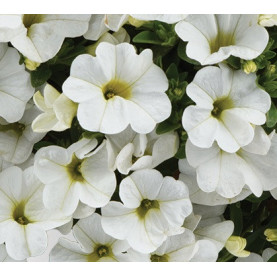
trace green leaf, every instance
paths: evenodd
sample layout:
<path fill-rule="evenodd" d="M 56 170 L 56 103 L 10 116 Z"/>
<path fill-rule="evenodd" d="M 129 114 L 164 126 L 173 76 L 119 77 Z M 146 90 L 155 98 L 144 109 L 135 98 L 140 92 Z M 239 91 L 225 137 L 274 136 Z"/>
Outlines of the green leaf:
<path fill-rule="evenodd" d="M 138 43 L 143 43 L 150 44 L 161 45 L 162 43 L 162 42 L 159 38 L 154 32 L 148 31 L 142 31 L 142 32 L 138 34 L 133 38 L 133 42 Z"/>
<path fill-rule="evenodd" d="M 235 203 L 235 204 L 230 205 L 230 218 L 234 223 L 234 230 L 233 234 L 239 236 L 241 234 L 243 227 L 243 218 L 241 208 L 239 203 Z"/>
<path fill-rule="evenodd" d="M 267 118 L 266 123 L 267 127 L 271 128 L 275 126 L 277 122 L 277 111 L 276 107 L 272 101 L 271 106 L 271 107 L 266 116 Z"/>
<path fill-rule="evenodd" d="M 177 129 L 182 125 L 179 123 L 172 123 L 167 121 L 163 121 L 165 122 L 160 123 L 157 128 L 156 131 L 157 134 L 160 135 Z"/>
<path fill-rule="evenodd" d="M 272 256 L 268 261 L 269 262 L 277 262 L 277 254 L 276 254 Z"/>
<path fill-rule="evenodd" d="M 170 79 L 178 80 L 179 73 L 178 75 L 178 69 L 176 65 L 174 64 L 176 63 L 171 63 L 166 72 L 167 78 Z"/>
<path fill-rule="evenodd" d="M 185 143 L 183 143 L 179 148 L 176 154 L 175 155 L 176 158 L 179 159 L 184 159 L 186 158 L 186 154 Z"/>
<path fill-rule="evenodd" d="M 266 199 L 270 197 L 271 197 L 271 196 L 270 192 L 266 191 L 259 197 L 257 197 L 253 194 L 252 194 L 246 198 L 246 200 L 252 203 L 257 203 L 261 202 Z"/>
<path fill-rule="evenodd" d="M 226 60 L 229 65 L 230 65 L 235 69 L 240 69 L 241 67 L 241 62 L 240 58 L 232 56 L 231 56 Z"/>
<path fill-rule="evenodd" d="M 191 64 L 196 65 L 201 65 L 198 61 L 191 59 L 187 56 L 186 51 L 186 45 L 188 44 L 182 41 L 180 41 L 180 42 L 177 49 L 177 53 L 180 59 L 181 59 Z"/>
<path fill-rule="evenodd" d="M 52 73 L 51 69 L 50 68 L 47 64 L 41 64 L 35 71 L 31 71 L 30 76 L 31 74 L 31 83 L 34 88 L 36 88 L 42 85 L 51 77 Z"/>

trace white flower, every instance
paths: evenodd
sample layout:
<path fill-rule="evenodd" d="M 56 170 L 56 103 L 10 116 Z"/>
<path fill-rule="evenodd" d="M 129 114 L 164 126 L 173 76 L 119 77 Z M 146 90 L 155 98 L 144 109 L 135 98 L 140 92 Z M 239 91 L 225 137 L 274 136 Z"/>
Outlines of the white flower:
<path fill-rule="evenodd" d="M 270 190 L 276 188 L 277 171 L 275 170 L 277 166 L 276 154 L 277 148 L 277 138 L 275 134 L 270 142 L 269 136 L 267 136 L 262 127 L 257 126 L 255 129 L 255 136 L 252 142 L 235 153 L 228 153 L 221 150 L 215 142 L 212 147 L 207 149 L 195 147 L 188 139 L 186 146 L 186 151 L 188 163 L 193 167 L 196 168 L 197 182 L 200 189 L 206 192 L 215 192 L 226 198 L 232 198 L 240 194 L 244 186 L 247 185 L 254 194 L 259 197 L 263 191 Z"/>
<path fill-rule="evenodd" d="M 89 26 L 87 31 L 84 35 L 85 38 L 89 40 L 98 40 L 102 35 L 110 30 L 114 32 L 116 32 L 128 21 L 129 15 L 125 14 L 95 14 L 93 15 L 92 15 L 90 20 L 89 22 Z"/>
<path fill-rule="evenodd" d="M 261 256 L 253 252 L 247 257 L 239 258 L 234 262 L 266 262 L 273 256 L 277 254 L 277 251 L 275 249 L 271 248 L 267 248 L 263 251 L 262 256 Z"/>
<path fill-rule="evenodd" d="M 0 43 L 0 117 L 2 117 L 10 123 L 18 121 L 22 116 L 24 112 L 26 105 L 28 101 L 32 96 L 34 92 L 34 88 L 32 88 L 30 80 L 30 76 L 25 70 L 24 65 L 19 65 L 19 61 L 20 57 L 17 51 L 13 48 L 9 47 L 4 43 Z"/>
<path fill-rule="evenodd" d="M 134 261 L 131 254 L 123 253 L 130 247 L 126 241 L 117 240 L 105 233 L 101 225 L 101 216 L 97 214 L 94 214 L 87 218 L 79 220 L 77 224 L 73 228 L 73 233 L 77 241 L 71 241 L 64 238 L 60 238 L 59 242 L 52 250 L 50 254 L 50 261 L 57 262 L 107 262 Z"/>
<path fill-rule="evenodd" d="M 56 131 L 62 131 L 67 129 L 71 127 L 72 121 L 77 112 L 77 105 L 64 95 L 59 93 L 55 88 L 48 84 L 45 85 L 44 92 L 44 97 L 38 90 L 33 97 L 34 102 L 36 105 L 43 113 L 38 116 L 34 120 L 32 124 L 32 128 L 34 132 L 47 132 L 51 130 Z"/>
<path fill-rule="evenodd" d="M 196 104 L 196 106 L 190 106 L 185 109 L 182 120 L 183 127 L 188 133 L 189 138 L 194 145 L 205 148 L 211 147 L 215 140 L 221 149 L 228 152 L 236 152 L 239 148 L 248 144 L 253 140 L 254 134 L 254 129 L 253 124 L 257 125 L 261 125 L 265 123 L 266 117 L 265 113 L 269 110 L 271 102 L 270 97 L 265 91 L 257 87 L 255 82 L 256 78 L 255 74 L 246 75 L 243 71 L 233 71 L 221 63 L 220 68 L 212 66 L 206 67 L 198 71 L 192 83 L 187 86 L 187 94 Z"/>
<path fill-rule="evenodd" d="M 127 174 L 131 171 L 148 168 L 153 168 L 168 159 L 173 157 L 177 152 L 179 141 L 177 133 L 171 132 L 161 135 L 157 135 L 155 130 L 148 134 L 139 134 L 135 132 L 128 126 L 123 132 L 113 135 L 107 135 L 107 147 L 110 165 L 113 169 L 117 168 L 121 174 Z"/>
<path fill-rule="evenodd" d="M 189 15 L 183 14 L 131 14 L 132 17 L 138 20 L 145 21 L 151 21 L 155 20 L 163 22 L 170 24 L 173 24 L 178 22 L 186 18 Z"/>
<path fill-rule="evenodd" d="M 157 170 L 149 169 L 145 169 L 136 171 L 122 181 L 119 190 L 119 194 L 123 204 L 118 202 L 112 201 L 102 209 L 102 225 L 105 232 L 114 237 L 120 239 L 126 239 L 133 249 L 143 253 L 149 253 L 156 250 L 166 239 L 170 235 L 180 234 L 184 231 L 181 227 L 185 218 L 191 213 L 192 209 L 191 203 L 188 197 L 188 191 L 186 186 L 182 181 L 177 181 L 171 177 L 164 177 Z"/>
<path fill-rule="evenodd" d="M 9 20 L 10 29 L 8 26 L 0 26 L 0 32 L 2 32 L 3 41 L 10 41 L 14 47 L 30 60 L 40 63 L 45 62 L 55 56 L 60 49 L 65 38 L 66 37 L 76 37 L 81 36 L 88 30 L 88 23 L 90 19 L 90 15 L 59 15 L 49 14 L 51 15 L 43 14 L 26 14 L 15 16 Z M 22 23 L 18 26 L 19 19 Z M 8 34 L 12 31 L 12 35 Z"/>
<path fill-rule="evenodd" d="M 27 160 L 31 154 L 34 144 L 39 141 L 44 137 L 45 133 L 34 133 L 31 127 L 32 122 L 39 112 L 33 104 L 29 104 L 27 107 L 23 116 L 18 122 L 13 123 L 9 123 L 2 121 L 0 127 L 0 157 L 7 162 L 14 164 L 21 164 Z"/>
<path fill-rule="evenodd" d="M 228 14 L 220 15 L 203 15 L 190 15 L 176 25 L 175 30 L 179 37 L 183 40 L 188 42 L 186 50 L 187 56 L 198 61 L 203 65 L 219 63 L 232 55 L 247 60 L 254 59 L 262 53 L 268 42 L 269 36 L 265 28 L 258 25 L 258 15 L 226 15 Z"/>
<path fill-rule="evenodd" d="M 64 224 L 70 220 L 70 218 L 66 217 L 57 210 L 54 213 L 45 209 L 42 199 L 44 185 L 37 179 L 33 173 L 33 166 L 23 171 L 17 167 L 11 167 L 0 173 L 0 242 L 5 242 L 8 255 L 12 258 L 18 260 L 22 260 L 28 257 L 42 254 L 47 246 L 47 239 L 46 230 L 48 230 Z"/>
<path fill-rule="evenodd" d="M 133 130 L 139 133 L 146 133 L 150 132 L 155 128 L 156 124 L 168 118 L 171 112 L 171 104 L 165 92 L 168 87 L 168 81 L 162 69 L 155 65 L 152 60 L 152 51 L 147 49 L 137 55 L 133 46 L 127 43 L 115 45 L 103 42 L 96 48 L 96 57 L 87 54 L 78 56 L 73 62 L 71 68 L 70 77 L 63 83 L 63 93 L 73 101 L 79 103 L 77 115 L 80 125 L 85 129 L 91 131 L 98 131 L 108 134 L 113 134 L 121 132 L 130 124 Z"/>
<path fill-rule="evenodd" d="M 275 14 L 260 14 L 259 17 L 258 21 L 261 26 L 267 27 L 271 27 L 277 25 L 277 15 Z"/>
<path fill-rule="evenodd" d="M 241 193 L 236 196 L 231 198 L 227 198 L 220 195 L 215 191 L 213 192 L 206 192 L 200 189 L 197 182 L 196 172 L 195 168 L 191 167 L 186 159 L 181 159 L 183 160 L 179 160 L 179 169 L 181 173 L 179 179 L 187 185 L 189 189 L 190 199 L 192 203 L 211 206 L 230 204 L 235 203 L 244 199 L 252 193 L 251 190 L 246 187 L 242 189 Z"/>
<path fill-rule="evenodd" d="M 102 35 L 95 43 L 91 45 L 86 47 L 86 52 L 91 55 L 94 56 L 96 55 L 95 52 L 98 45 L 102 42 L 107 42 L 112 44 L 115 45 L 125 42 L 130 43 L 130 37 L 129 35 L 124 28 L 120 28 L 119 31 L 115 32 L 116 33 L 111 34 L 107 32 Z"/>
<path fill-rule="evenodd" d="M 0 244 L 0 262 L 20 262 L 20 261 L 12 259 L 8 254 L 6 250 L 6 248 L 5 244 Z M 22 262 L 24 262 L 27 260 L 22 260 Z"/>
<path fill-rule="evenodd" d="M 52 209 L 61 209 L 66 215 L 72 215 L 78 206 L 79 200 L 83 203 L 93 208 L 105 206 L 108 203 L 116 187 L 116 183 L 115 174 L 108 168 L 107 151 L 104 143 L 91 152 L 97 145 L 97 140 L 82 139 L 66 149 L 58 146 L 51 146 L 42 148 L 35 154 L 35 173 L 38 177 L 45 185 L 43 200 L 46 207 Z"/>

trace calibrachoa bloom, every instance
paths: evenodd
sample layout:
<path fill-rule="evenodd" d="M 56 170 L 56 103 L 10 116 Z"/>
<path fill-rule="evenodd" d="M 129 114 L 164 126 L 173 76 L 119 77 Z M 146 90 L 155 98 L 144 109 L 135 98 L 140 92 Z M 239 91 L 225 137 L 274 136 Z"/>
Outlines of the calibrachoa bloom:
<path fill-rule="evenodd" d="M 76 209 L 80 201 L 93 208 L 105 206 L 109 201 L 115 189 L 116 183 L 115 175 L 108 167 L 107 152 L 104 143 L 97 148 L 97 139 L 92 140 L 84 138 L 66 149 L 58 146 L 51 146 L 42 148 L 36 153 L 34 166 L 37 177 L 46 185 L 44 191 L 43 199 L 46 207 L 53 210 L 60 209 L 67 215 L 72 215 Z"/>
<path fill-rule="evenodd" d="M 33 99 L 36 105 L 43 113 L 36 117 L 32 123 L 32 129 L 36 132 L 47 132 L 51 130 L 58 131 L 62 131 L 67 129 L 71 127 L 72 121 L 77 112 L 77 108 L 76 104 L 69 99 L 63 94 L 59 93 L 55 88 L 48 84 L 44 87 L 44 96 L 38 90 L 33 97 Z"/>
<path fill-rule="evenodd" d="M 41 254 L 47 248 L 47 239 L 46 230 L 48 230 L 63 225 L 71 219 L 65 216 L 57 209 L 54 213 L 48 210 L 44 207 L 42 197 L 44 185 L 35 177 L 33 170 L 33 166 L 23 171 L 17 167 L 10 167 L 0 173 L 0 242 L 5 242 L 8 255 L 12 258 L 18 260 L 22 260 L 28 257 Z"/>
<path fill-rule="evenodd" d="M 63 83 L 63 93 L 73 101 L 79 103 L 77 113 L 77 117 L 81 126 L 85 129 L 91 131 L 98 131 L 108 134 L 113 134 L 121 132 L 130 124 L 133 130 L 139 133 L 147 133 L 152 131 L 158 123 L 169 117 L 171 110 L 171 104 L 165 92 L 168 87 L 168 82 L 166 77 L 162 70 L 152 62 L 152 51 L 147 49 L 137 55 L 133 46 L 126 43 L 115 45 L 103 42 L 96 48 L 96 58 L 89 55 L 79 55 L 73 62 L 71 68 L 70 77 Z"/>
<path fill-rule="evenodd" d="M 120 133 L 113 135 L 107 135 L 107 147 L 109 159 L 109 163 L 112 168 L 116 168 L 123 174 L 127 174 L 131 171 L 147 168 L 153 168 L 155 167 L 164 161 L 172 157 L 176 154 L 178 148 L 179 142 L 177 134 L 173 132 L 171 132 L 161 135 L 157 135 L 155 130 L 148 134 L 139 134 L 135 132 L 129 127 Z"/>
<path fill-rule="evenodd" d="M 277 185 L 275 181 L 277 177 L 277 164 L 276 155 L 277 147 L 276 148 L 277 139 L 275 133 L 272 139 L 269 138 L 261 127 L 255 127 L 255 136 L 252 143 L 242 148 L 235 153 L 229 153 L 221 150 L 215 142 L 212 147 L 207 149 L 196 147 L 188 139 L 186 146 L 187 159 L 190 165 L 196 168 L 197 182 L 199 187 L 206 192 L 211 192 L 215 191 L 222 196 L 228 198 L 232 198 L 240 194 L 246 184 L 255 195 L 260 196 L 264 190 L 273 190 Z"/>
<path fill-rule="evenodd" d="M 184 220 L 192 211 L 191 201 L 188 198 L 188 190 L 186 186 L 183 182 L 174 180 L 172 177 L 163 177 L 157 170 L 145 169 L 136 171 L 122 181 L 120 185 L 119 194 L 123 204 L 118 202 L 112 201 L 102 209 L 102 225 L 105 232 L 114 237 L 120 239 L 126 239 L 132 248 L 143 253 L 149 253 L 155 250 L 165 241 L 168 236 L 184 232 L 181 227 Z"/>
<path fill-rule="evenodd" d="M 192 83 L 187 86 L 187 94 L 196 104 L 196 106 L 190 106 L 186 108 L 183 114 L 182 121 L 183 127 L 188 133 L 189 138 L 192 143 L 198 147 L 207 148 L 211 147 L 215 140 L 221 149 L 228 152 L 236 152 L 239 148 L 248 144 L 253 140 L 254 134 L 254 125 L 263 125 L 267 119 L 265 113 L 270 109 L 270 96 L 263 90 L 258 87 L 255 82 L 256 78 L 255 74 L 246 75 L 243 71 L 234 71 L 222 64 L 218 67 L 206 67 L 198 71 Z"/>
<path fill-rule="evenodd" d="M 176 25 L 175 30 L 179 37 L 183 40 L 188 42 L 186 52 L 189 57 L 198 61 L 203 65 L 219 63 L 226 59 L 232 55 L 247 60 L 254 59 L 262 53 L 268 42 L 268 34 L 264 27 L 258 25 L 258 15 L 226 15 L 205 15 L 190 15 Z"/>
<path fill-rule="evenodd" d="M 32 61 L 40 63 L 45 62 L 54 57 L 60 49 L 65 38 L 66 37 L 76 37 L 81 36 L 88 30 L 88 23 L 90 19 L 90 15 L 68 15 L 26 14 L 14 16 L 11 21 L 10 19 L 11 28 L 16 35 L 14 35 L 9 39 L 9 29 L 0 27 L 0 32 L 6 35 L 4 42 L 8 42 L 7 37 L 15 48 L 19 50 L 23 55 Z M 20 25 L 18 25 L 18 20 L 22 21 Z"/>
<path fill-rule="evenodd" d="M 27 160 L 31 154 L 34 144 L 39 141 L 44 137 L 45 133 L 36 133 L 32 131 L 31 125 L 33 120 L 38 116 L 39 112 L 36 107 L 32 104 L 28 104 L 25 111 L 23 116 L 18 122 L 10 123 L 4 121 L 0 122 L 0 157 L 7 162 L 14 164 L 21 164 Z"/>
<path fill-rule="evenodd" d="M 33 96 L 34 90 L 31 85 L 30 79 L 30 75 L 25 71 L 24 65 L 19 65 L 19 61 L 20 57 L 17 51 L 9 46 L 5 43 L 0 43 L 0 116 L 10 123 L 20 120 L 23 115 L 28 100 Z"/>
<path fill-rule="evenodd" d="M 77 241 L 71 241 L 60 237 L 59 243 L 55 246 L 50 254 L 50 261 L 61 262 L 117 262 L 135 261 L 130 254 L 126 253 L 126 250 L 130 248 L 130 247 L 126 241 L 115 239 L 105 233 L 101 225 L 101 216 L 97 214 L 94 214 L 89 217 L 80 220 L 73 228 L 73 233 Z"/>

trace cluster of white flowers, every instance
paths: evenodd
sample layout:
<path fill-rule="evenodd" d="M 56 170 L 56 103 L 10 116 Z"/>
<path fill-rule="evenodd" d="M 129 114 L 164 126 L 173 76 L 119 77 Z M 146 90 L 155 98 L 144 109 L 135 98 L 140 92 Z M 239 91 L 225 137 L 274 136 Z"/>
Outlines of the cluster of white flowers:
<path fill-rule="evenodd" d="M 27 261 L 38 260 L 46 254 L 46 260 L 53 261 L 91 262 L 104 261 L 176 262 L 195 261 L 217 261 L 219 252 L 223 249 L 234 230 L 234 223 L 223 216 L 227 204 L 243 200 L 252 193 L 258 197 L 265 191 L 270 191 L 277 200 L 277 138 L 275 132 L 267 134 L 263 128 L 271 103 L 270 95 L 256 83 L 256 74 L 233 69 L 225 62 L 231 55 L 246 60 L 257 58 L 265 49 L 270 38 L 265 26 L 273 26 L 276 22 L 276 15 L 123 15 L 0 15 L 0 249 L 0 261 Z M 123 25 L 141 26 L 149 21 L 159 21 L 173 26 L 178 40 L 187 42 L 186 56 L 200 63 L 201 67 L 186 88 L 186 94 L 195 104 L 189 105 L 183 110 L 180 128 L 189 135 L 185 147 L 186 158 L 178 161 L 180 175 L 165 176 L 159 166 L 176 155 L 180 144 L 180 135 L 175 129 L 161 134 L 157 133 L 159 125 L 171 116 L 173 108 L 167 92 L 170 85 L 166 75 L 162 68 L 153 62 L 153 52 L 150 48 L 139 51 L 130 41 L 130 37 Z M 66 38 L 83 37 L 89 43 L 86 54 L 78 55 L 70 65 L 70 72 L 60 87 L 52 81 L 39 87 L 32 86 L 30 73 L 57 56 Z M 83 134 L 77 139 L 64 144 L 34 146 L 59 132 L 71 132 L 74 121 Z M 52 239 L 53 230 L 57 238 L 53 246 Z M 261 256 L 250 255 L 255 260 L 262 260 Z M 25 63 L 18 62 L 23 58 Z"/>

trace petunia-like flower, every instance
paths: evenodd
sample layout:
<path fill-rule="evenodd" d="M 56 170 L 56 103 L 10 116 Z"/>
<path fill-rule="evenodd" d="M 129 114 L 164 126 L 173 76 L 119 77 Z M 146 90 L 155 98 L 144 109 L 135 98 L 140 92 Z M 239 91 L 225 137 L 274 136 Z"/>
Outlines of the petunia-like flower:
<path fill-rule="evenodd" d="M 34 88 L 32 88 L 30 80 L 30 75 L 25 70 L 24 65 L 19 65 L 19 61 L 20 57 L 18 53 L 15 49 L 10 47 L 5 43 L 0 43 L 0 116 L 10 123 L 20 120 L 23 115 L 26 105 L 29 100 L 32 96 L 34 92 Z"/>
<path fill-rule="evenodd" d="M 32 128 L 34 132 L 47 132 L 51 130 L 56 131 L 62 131 L 67 129 L 71 127 L 72 121 L 77 112 L 77 105 L 64 95 L 59 93 L 55 88 L 48 84 L 45 85 L 44 92 L 44 97 L 38 90 L 33 97 L 34 102 L 36 105 L 43 113 L 36 117 L 32 123 Z"/>
<path fill-rule="evenodd" d="M 128 126 L 123 132 L 113 135 L 107 135 L 107 147 L 110 165 L 113 169 L 117 168 L 121 174 L 127 174 L 131 171 L 148 168 L 153 168 L 155 167 L 164 161 L 174 156 L 178 150 L 179 141 L 177 133 L 171 132 L 161 135 L 157 135 L 155 130 L 148 134 L 139 134 L 135 132 Z"/>
<path fill-rule="evenodd" d="M 269 259 L 273 256 L 277 254 L 277 251 L 275 249 L 271 248 L 267 248 L 263 251 L 262 255 L 259 255 L 253 252 L 248 257 L 244 257 L 236 259 L 235 262 L 268 262 Z"/>
<path fill-rule="evenodd" d="M 85 38 L 89 40 L 98 40 L 102 35 L 106 33 L 110 30 L 114 32 L 118 32 L 121 27 L 127 22 L 128 22 L 129 16 L 130 15 L 124 14 L 92 14 L 89 22 L 89 26 L 87 31 L 84 35 Z"/>
<path fill-rule="evenodd" d="M 206 192 L 200 189 L 198 185 L 197 180 L 196 169 L 189 165 L 187 159 L 180 159 L 179 162 L 179 172 L 180 170 L 179 180 L 183 181 L 188 186 L 189 190 L 190 199 L 192 203 L 203 205 L 213 206 L 229 204 L 235 203 L 244 199 L 252 193 L 250 189 L 246 187 L 243 188 L 241 192 L 236 196 L 231 198 L 227 198 L 222 196 L 215 191 L 211 192 Z"/>
<path fill-rule="evenodd" d="M 232 55 L 246 60 L 250 60 L 255 58 L 261 54 L 265 48 L 268 42 L 269 36 L 265 28 L 259 25 L 258 24 L 258 15 L 229 15 L 225 14 L 221 15 L 203 14 L 201 15 L 190 15 L 176 25 L 175 30 L 178 36 L 184 41 L 188 41 L 186 52 L 189 58 L 197 60 L 203 65 L 213 64 L 218 63 L 226 59 Z"/>
<path fill-rule="evenodd" d="M 266 120 L 266 112 L 269 110 L 271 102 L 270 97 L 265 91 L 257 87 L 255 82 L 256 78 L 255 74 L 246 74 L 242 71 L 234 71 L 221 63 L 220 68 L 212 66 L 206 67 L 198 71 L 192 83 L 187 86 L 187 95 L 196 103 L 196 107 L 192 105 L 186 108 L 183 114 L 182 121 L 183 127 L 188 133 L 189 138 L 193 144 L 199 147 L 206 148 L 210 148 L 215 140 L 221 149 L 228 152 L 236 152 L 239 148 L 248 144 L 253 140 L 254 134 L 254 129 L 253 124 L 258 125 L 264 124 Z"/>
<path fill-rule="evenodd" d="M 101 225 L 101 216 L 97 214 L 94 214 L 89 217 L 79 220 L 77 224 L 73 228 L 73 234 L 77 241 L 71 241 L 64 238 L 60 238 L 59 242 L 52 250 L 50 254 L 50 261 L 57 262 L 120 262 L 135 261 L 132 254 L 126 253 L 126 252 L 130 247 L 126 241 L 116 239 L 106 234 Z"/>
<path fill-rule="evenodd" d="M 188 190 L 185 184 L 181 181 L 177 181 L 171 177 L 164 177 L 157 170 L 149 169 L 145 169 L 136 171 L 122 181 L 120 185 L 119 192 L 120 197 L 123 203 L 112 201 L 102 208 L 102 225 L 105 232 L 117 239 L 126 239 L 133 249 L 143 253 L 149 253 L 156 250 L 166 239 L 170 235 L 180 234 L 184 231 L 181 227 L 185 218 L 192 212 L 192 206 L 188 196 Z"/>
<path fill-rule="evenodd" d="M 37 179 L 33 172 L 33 166 L 23 171 L 17 167 L 11 167 L 0 173 L 0 243 L 5 242 L 8 255 L 12 258 L 18 260 L 22 260 L 28 257 L 42 254 L 47 246 L 47 239 L 46 230 L 48 230 L 63 225 L 71 219 L 65 216 L 57 209 L 54 213 L 48 210 L 44 207 L 42 197 L 44 185 Z"/>
<path fill-rule="evenodd" d="M 277 14 L 260 14 L 258 20 L 260 25 L 266 27 L 271 27 L 277 25 Z"/>
<path fill-rule="evenodd" d="M 51 15 L 43 14 L 26 14 L 15 16 L 9 20 L 9 27 L 0 25 L 0 33 L 3 33 L 0 38 L 3 37 L 3 41 L 7 42 L 8 38 L 14 47 L 26 57 L 32 61 L 40 63 L 45 62 L 55 56 L 60 49 L 65 38 L 68 37 L 75 37 L 82 36 L 88 29 L 88 23 L 90 19 L 90 15 L 61 15 L 49 14 Z M 12 29 L 13 34 L 12 37 L 8 34 Z M 18 26 L 19 19 L 22 23 Z"/>
<path fill-rule="evenodd" d="M 31 124 L 34 119 L 39 113 L 36 107 L 32 104 L 28 104 L 25 111 L 23 117 L 17 122 L 11 123 L 5 122 L 3 119 L 0 124 L 0 158 L 10 163 L 15 164 L 21 164 L 24 162 L 30 157 L 34 144 L 39 141 L 44 137 L 45 133 L 34 133 L 31 127 Z"/>
<path fill-rule="evenodd" d="M 247 185 L 252 192 L 258 197 L 262 194 L 262 192 L 276 188 L 276 182 L 277 174 L 276 170 L 277 164 L 276 155 L 277 147 L 277 138 L 275 134 L 271 140 L 261 127 L 257 126 L 255 129 L 255 136 L 252 142 L 235 153 L 228 153 L 221 150 L 215 142 L 212 147 L 207 149 L 195 147 L 188 139 L 186 146 L 186 153 L 189 164 L 196 169 L 197 179 L 198 186 L 205 192 L 213 192 L 215 191 L 222 196 L 228 198 L 232 198 L 240 194 L 244 186 Z"/>
<path fill-rule="evenodd" d="M 97 139 L 90 140 L 85 138 L 73 144 L 67 149 L 57 146 L 51 146 L 42 148 L 36 153 L 34 166 L 35 168 L 35 173 L 38 177 L 45 185 L 43 200 L 46 207 L 53 210 L 60 209 L 67 215 L 72 215 L 78 206 L 79 200 L 83 203 L 93 208 L 105 206 L 108 203 L 116 187 L 116 183 L 115 174 L 108 167 L 107 151 L 104 143 L 97 148 Z"/>
<path fill-rule="evenodd" d="M 152 60 L 152 51 L 147 49 L 137 55 L 134 48 L 131 44 L 125 43 L 114 45 L 104 42 L 99 44 L 96 50 L 96 57 L 86 54 L 79 56 L 72 62 L 70 76 L 63 84 L 63 93 L 73 101 L 79 103 L 77 114 L 78 121 L 83 128 L 89 131 L 99 131 L 106 134 L 113 134 L 121 132 L 130 124 L 133 130 L 139 133 L 146 133 L 150 132 L 155 128 L 156 124 L 168 118 L 171 112 L 171 104 L 168 97 L 165 93 L 168 87 L 168 81 L 162 69 L 155 65 Z"/>

